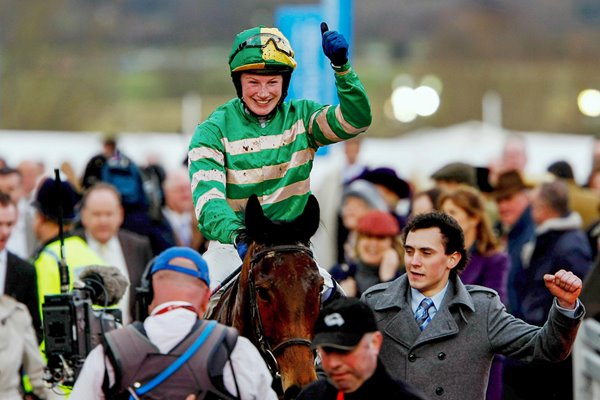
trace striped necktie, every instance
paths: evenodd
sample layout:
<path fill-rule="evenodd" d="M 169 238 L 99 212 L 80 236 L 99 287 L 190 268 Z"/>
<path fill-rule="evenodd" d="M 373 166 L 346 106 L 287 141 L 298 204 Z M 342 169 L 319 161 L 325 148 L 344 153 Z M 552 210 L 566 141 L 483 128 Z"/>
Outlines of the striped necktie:
<path fill-rule="evenodd" d="M 431 318 L 428 311 L 430 307 L 434 305 L 432 300 L 429 298 L 424 298 L 419 305 L 415 313 L 415 319 L 420 330 L 423 331 L 428 324 L 431 320 Z"/>

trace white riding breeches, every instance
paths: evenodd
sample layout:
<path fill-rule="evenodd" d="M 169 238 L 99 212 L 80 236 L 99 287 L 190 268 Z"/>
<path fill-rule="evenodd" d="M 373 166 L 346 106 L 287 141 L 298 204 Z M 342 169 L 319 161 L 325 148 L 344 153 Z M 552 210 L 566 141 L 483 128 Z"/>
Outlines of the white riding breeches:
<path fill-rule="evenodd" d="M 219 286 L 221 282 L 242 265 L 242 261 L 239 256 L 234 246 L 229 244 L 225 244 L 215 241 L 210 241 L 207 249 L 202 256 L 207 263 L 209 271 L 210 283 L 211 290 Z"/>

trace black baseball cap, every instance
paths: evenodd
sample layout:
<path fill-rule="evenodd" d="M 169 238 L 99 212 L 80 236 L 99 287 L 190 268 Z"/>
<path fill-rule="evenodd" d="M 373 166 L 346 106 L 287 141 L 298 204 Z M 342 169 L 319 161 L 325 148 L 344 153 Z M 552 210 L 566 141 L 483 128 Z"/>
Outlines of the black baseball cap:
<path fill-rule="evenodd" d="M 368 305 L 355 298 L 342 298 L 333 302 L 321 310 L 315 324 L 314 333 L 313 346 L 327 347 L 347 351 L 352 350 L 361 340 L 364 334 L 374 332 L 378 330 L 374 315 Z"/>

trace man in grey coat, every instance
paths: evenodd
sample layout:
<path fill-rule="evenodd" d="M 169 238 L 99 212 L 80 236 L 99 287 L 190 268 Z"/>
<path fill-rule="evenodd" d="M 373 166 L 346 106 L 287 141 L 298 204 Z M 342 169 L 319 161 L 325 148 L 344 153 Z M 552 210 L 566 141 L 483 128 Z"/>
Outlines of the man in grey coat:
<path fill-rule="evenodd" d="M 584 312 L 583 306 L 578 299 L 582 284 L 580 279 L 570 272 L 562 270 L 553 275 L 544 275 L 545 285 L 555 298 L 548 320 L 543 327 L 529 325 L 508 313 L 494 290 L 483 287 L 463 285 L 457 274 L 466 266 L 467 258 L 462 229 L 453 218 L 443 213 L 435 212 L 416 216 L 404 229 L 405 262 L 407 273 L 394 281 L 376 285 L 365 292 L 361 298 L 374 310 L 377 323 L 384 337 L 380 357 L 392 377 L 412 385 L 429 397 L 462 400 L 484 400 L 491 362 L 494 355 L 499 354 L 529 362 L 539 361 L 554 362 L 565 359 L 569 354 Z M 560 382 L 548 382 L 547 385 L 560 385 Z"/>

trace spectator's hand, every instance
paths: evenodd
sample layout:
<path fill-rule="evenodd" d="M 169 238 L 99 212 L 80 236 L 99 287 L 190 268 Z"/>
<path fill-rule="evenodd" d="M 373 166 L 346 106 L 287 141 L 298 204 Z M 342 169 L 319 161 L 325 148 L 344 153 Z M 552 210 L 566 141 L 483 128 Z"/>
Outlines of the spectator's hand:
<path fill-rule="evenodd" d="M 561 269 L 553 275 L 549 274 L 545 274 L 544 277 L 545 284 L 548 289 L 557 299 L 559 305 L 566 309 L 574 309 L 576 306 L 578 297 L 579 297 L 582 287 L 582 283 L 581 279 L 571 272 Z"/>
<path fill-rule="evenodd" d="M 336 31 L 330 31 L 326 23 L 322 21 L 321 25 L 322 41 L 323 52 L 330 60 L 333 65 L 339 67 L 345 65 L 348 60 L 348 51 L 349 45 L 343 35 Z"/>
<path fill-rule="evenodd" d="M 395 278 L 398 270 L 400 266 L 400 257 L 397 251 L 393 248 L 389 248 L 384 254 L 379 268 L 379 278 L 381 282 L 386 282 L 391 280 Z"/>
<path fill-rule="evenodd" d="M 235 247 L 241 260 L 243 261 L 247 253 L 248 249 L 248 244 L 244 239 L 243 235 L 238 235 L 235 239 L 234 243 L 234 247 Z"/>

